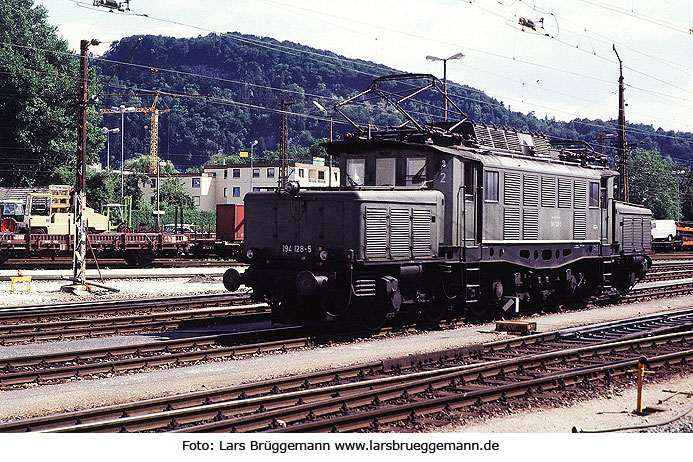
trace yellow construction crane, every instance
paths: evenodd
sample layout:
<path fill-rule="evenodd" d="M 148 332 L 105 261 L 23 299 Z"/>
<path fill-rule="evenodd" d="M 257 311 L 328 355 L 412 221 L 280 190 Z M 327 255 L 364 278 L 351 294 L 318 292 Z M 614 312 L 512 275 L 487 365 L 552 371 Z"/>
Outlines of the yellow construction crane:
<path fill-rule="evenodd" d="M 170 111 L 170 109 L 160 110 L 156 108 L 156 106 L 159 95 L 158 92 L 155 96 L 152 106 L 144 108 L 135 108 L 129 112 L 151 113 L 150 152 L 150 163 L 149 174 L 156 174 L 158 170 L 158 133 L 159 123 L 158 121 L 159 115 Z M 121 113 L 121 111 L 112 109 L 102 109 L 101 114 L 108 114 Z"/>

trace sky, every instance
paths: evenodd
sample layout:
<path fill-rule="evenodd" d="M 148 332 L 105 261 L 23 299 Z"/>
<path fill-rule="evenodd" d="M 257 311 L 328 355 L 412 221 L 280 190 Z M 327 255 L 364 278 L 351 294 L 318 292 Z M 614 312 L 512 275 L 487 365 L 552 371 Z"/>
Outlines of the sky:
<path fill-rule="evenodd" d="M 426 60 L 426 56 L 446 58 L 463 52 L 464 58 L 447 62 L 448 89 L 454 94 L 455 83 L 465 84 L 484 91 L 513 110 L 561 120 L 584 118 L 608 120 L 617 118 L 619 65 L 614 46 L 623 62 L 627 120 L 669 130 L 693 132 L 693 0 L 403 0 L 192 0 L 130 0 L 130 12 L 111 12 L 106 8 L 93 6 L 93 0 L 35 0 L 48 10 L 49 21 L 76 51 L 81 39 L 99 38 L 104 44 L 89 49 L 97 54 L 107 51 L 109 42 L 131 35 L 152 34 L 179 37 L 194 37 L 211 33 L 237 32 L 295 42 L 349 57 L 375 62 L 406 72 L 431 73 L 442 79 L 443 63 Z M 518 23 L 532 21 L 535 29 Z"/>

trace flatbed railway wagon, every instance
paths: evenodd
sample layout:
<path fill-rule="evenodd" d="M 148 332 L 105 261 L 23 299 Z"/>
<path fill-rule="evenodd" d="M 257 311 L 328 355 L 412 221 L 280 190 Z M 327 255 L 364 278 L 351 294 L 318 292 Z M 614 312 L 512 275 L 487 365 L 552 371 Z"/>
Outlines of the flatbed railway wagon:
<path fill-rule="evenodd" d="M 460 120 L 421 124 L 400 103 L 428 88 L 443 94 L 441 84 L 432 75 L 395 75 L 376 79 L 367 91 L 336 106 L 356 132 L 324 145 L 329 154 L 340 157 L 340 170 L 346 173 L 339 188 L 299 189 L 293 185 L 275 192 L 252 192 L 245 197 L 245 260 L 251 266 L 241 275 L 233 269 L 226 272 L 223 283 L 232 291 L 242 283 L 253 288 L 254 298 L 270 303 L 276 321 L 309 323 L 314 322 L 360 323 L 377 330 L 387 319 L 403 313 L 435 320 L 447 316 L 494 316 L 531 310 L 547 304 L 583 300 L 600 293 L 618 296 L 644 276 L 649 265 L 651 210 L 616 200 L 613 187 L 618 173 L 608 168 L 605 157 L 578 143 L 552 143 L 544 136 L 467 121 L 459 110 Z M 375 95 L 393 102 L 405 119 L 404 125 L 381 129 L 352 121 L 345 107 Z"/>
<path fill-rule="evenodd" d="M 191 244 L 189 236 L 183 234 L 161 233 L 89 233 L 87 237 L 88 243 L 87 247 L 88 257 L 92 257 L 91 251 L 96 256 L 121 257 L 131 266 L 149 266 L 157 256 L 175 256 L 188 252 Z M 0 263 L 4 263 L 9 258 L 21 258 L 44 257 L 63 255 L 70 255 L 74 250 L 74 234 L 28 234 L 0 233 Z"/>

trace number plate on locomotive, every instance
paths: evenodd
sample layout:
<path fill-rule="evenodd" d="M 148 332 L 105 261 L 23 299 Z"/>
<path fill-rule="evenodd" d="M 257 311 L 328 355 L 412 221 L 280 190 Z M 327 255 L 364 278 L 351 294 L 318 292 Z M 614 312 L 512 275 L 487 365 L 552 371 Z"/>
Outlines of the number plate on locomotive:
<path fill-rule="evenodd" d="M 313 246 L 308 244 L 281 244 L 281 251 L 283 254 L 298 255 L 307 255 L 312 254 L 313 250 Z"/>

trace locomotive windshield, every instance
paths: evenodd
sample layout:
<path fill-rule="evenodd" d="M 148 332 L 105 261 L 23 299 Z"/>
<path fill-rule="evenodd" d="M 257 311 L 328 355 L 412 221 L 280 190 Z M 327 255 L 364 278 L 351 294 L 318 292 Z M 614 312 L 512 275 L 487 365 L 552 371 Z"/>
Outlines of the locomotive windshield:
<path fill-rule="evenodd" d="M 426 181 L 425 167 L 426 168 L 426 158 L 407 158 L 406 186 L 416 185 L 420 185 Z"/>
<path fill-rule="evenodd" d="M 347 166 L 346 173 L 346 177 L 347 185 L 352 186 L 361 186 L 365 184 L 365 159 L 351 158 L 347 159 L 346 166 Z"/>
<path fill-rule="evenodd" d="M 392 157 L 388 158 L 376 158 L 376 186 L 392 186 L 396 185 L 396 158 Z"/>

